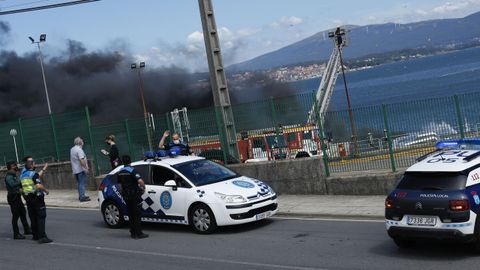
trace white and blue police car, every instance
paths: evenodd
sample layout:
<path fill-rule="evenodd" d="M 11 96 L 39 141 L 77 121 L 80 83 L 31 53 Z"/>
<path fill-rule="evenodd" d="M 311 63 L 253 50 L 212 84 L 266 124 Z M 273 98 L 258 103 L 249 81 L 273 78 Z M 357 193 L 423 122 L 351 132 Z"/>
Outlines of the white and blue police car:
<path fill-rule="evenodd" d="M 196 232 L 206 234 L 211 233 L 219 226 L 240 224 L 252 222 L 270 217 L 277 212 L 277 195 L 268 185 L 259 180 L 239 175 L 226 167 L 201 157 L 190 156 L 158 157 L 149 156 L 149 158 L 131 164 L 144 180 L 147 188 L 142 196 L 142 221 L 146 222 L 169 223 L 190 225 Z M 119 191 L 119 186 L 117 173 L 122 169 L 122 165 L 110 172 L 103 180 L 98 190 L 100 208 L 106 225 L 113 228 L 121 227 L 128 218 L 126 205 Z"/>
<path fill-rule="evenodd" d="M 479 215 L 480 205 L 480 139 L 442 140 L 436 144 L 436 150 L 417 159 L 416 163 L 407 169 L 395 190 L 388 195 L 385 202 L 385 209 L 386 227 L 389 235 L 399 247 L 404 248 L 414 245 L 417 239 L 434 239 L 460 241 L 471 243 L 480 252 L 480 219 Z"/>

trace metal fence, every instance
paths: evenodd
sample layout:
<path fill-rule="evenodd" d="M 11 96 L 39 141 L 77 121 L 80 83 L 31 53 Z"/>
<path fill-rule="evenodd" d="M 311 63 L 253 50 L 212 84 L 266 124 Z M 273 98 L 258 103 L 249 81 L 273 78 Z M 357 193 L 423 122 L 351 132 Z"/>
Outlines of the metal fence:
<path fill-rule="evenodd" d="M 480 114 L 476 111 L 480 106 L 480 92 L 449 97 L 389 104 L 352 109 L 354 125 L 351 125 L 348 111 L 331 111 L 321 116 L 316 112 L 315 95 L 311 92 L 275 99 L 270 99 L 232 106 L 237 133 L 239 160 L 222 151 L 218 116 L 214 107 L 188 111 L 189 126 L 183 127 L 183 133 L 196 154 L 224 163 L 250 162 L 318 156 L 323 156 L 327 173 L 333 173 L 372 170 L 394 170 L 410 166 L 417 157 L 432 150 L 436 141 L 447 138 L 475 137 L 480 135 Z M 16 159 L 14 139 L 9 133 L 13 128 L 18 132 L 15 137 L 19 158 L 30 154 L 38 161 L 69 160 L 70 149 L 76 136 L 84 137 L 87 156 L 92 160 L 96 174 L 105 173 L 110 169 L 108 157 L 103 156 L 100 150 L 108 147 L 104 141 L 105 135 L 114 134 L 121 154 L 129 154 L 135 159 L 141 159 L 149 147 L 147 132 L 151 133 L 153 150 L 157 149 L 159 141 L 165 129 L 175 130 L 170 113 L 156 114 L 148 129 L 143 118 L 125 120 L 107 124 L 97 125 L 91 123 L 89 109 L 80 111 L 64 113 L 0 123 L 0 153 L 1 163 Z"/>

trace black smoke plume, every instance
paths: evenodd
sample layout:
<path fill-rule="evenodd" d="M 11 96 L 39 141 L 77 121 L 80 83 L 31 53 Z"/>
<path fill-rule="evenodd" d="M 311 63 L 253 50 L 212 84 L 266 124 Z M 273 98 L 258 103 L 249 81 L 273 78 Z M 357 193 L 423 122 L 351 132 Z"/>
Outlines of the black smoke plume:
<path fill-rule="evenodd" d="M 8 35 L 10 31 L 10 27 L 8 23 L 0 21 L 0 46 L 4 44 L 6 42 L 5 40 Z"/>
<path fill-rule="evenodd" d="M 69 40 L 65 51 L 59 56 L 47 58 L 44 65 L 52 111 L 56 113 L 79 110 L 88 105 L 95 122 L 105 122 L 129 118 L 142 117 L 143 113 L 140 98 L 140 81 L 137 70 L 131 70 L 130 65 L 133 61 L 127 54 L 109 50 L 87 51 L 81 42 Z M 22 56 L 10 51 L 2 50 L 0 54 L 0 99 L 4 102 L 0 108 L 0 122 L 14 120 L 19 117 L 30 117 L 48 114 L 40 65 L 36 51 Z M 167 112 L 175 108 L 186 107 L 190 110 L 214 105 L 208 79 L 208 74 L 191 74 L 186 70 L 178 67 L 158 68 L 148 66 L 140 71 L 148 110 L 156 114 Z M 234 87 L 231 93 L 233 103 L 246 102 L 281 95 L 292 91 L 283 85 L 277 84 L 269 81 L 260 86 L 254 86 L 254 81 L 249 81 L 250 86 Z M 9 26 L 0 22 L 0 38 L 9 32 Z"/>

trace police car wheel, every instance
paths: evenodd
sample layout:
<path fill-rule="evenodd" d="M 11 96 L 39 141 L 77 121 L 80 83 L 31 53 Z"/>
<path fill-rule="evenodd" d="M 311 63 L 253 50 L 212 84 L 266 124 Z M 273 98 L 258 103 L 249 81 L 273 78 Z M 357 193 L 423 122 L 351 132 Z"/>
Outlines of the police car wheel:
<path fill-rule="evenodd" d="M 474 239 L 472 243 L 470 244 L 472 245 L 474 250 L 478 253 L 480 253 L 480 218 L 478 215 L 477 217 L 474 230 Z"/>
<path fill-rule="evenodd" d="M 113 228 L 119 228 L 123 226 L 124 220 L 117 205 L 113 202 L 111 201 L 107 201 L 109 202 L 104 203 L 102 207 L 102 214 L 105 222 L 108 227 Z"/>
<path fill-rule="evenodd" d="M 215 231 L 216 227 L 217 227 L 215 219 L 213 213 L 207 205 L 202 204 L 198 204 L 193 207 L 190 211 L 189 216 L 189 220 L 192 227 L 197 233 L 204 234 L 209 234 Z"/>
<path fill-rule="evenodd" d="M 401 238 L 395 237 L 397 238 L 393 238 L 393 240 L 398 247 L 401 248 L 409 248 L 414 246 L 415 245 L 415 241 L 409 239 Z"/>

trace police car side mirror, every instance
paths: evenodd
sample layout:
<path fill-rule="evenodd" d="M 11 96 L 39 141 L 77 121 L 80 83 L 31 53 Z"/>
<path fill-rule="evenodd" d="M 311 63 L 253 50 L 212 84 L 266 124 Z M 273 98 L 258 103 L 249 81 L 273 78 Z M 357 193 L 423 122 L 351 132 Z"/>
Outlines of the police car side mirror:
<path fill-rule="evenodd" d="M 176 191 L 177 189 L 177 185 L 175 181 L 176 180 L 169 180 L 163 185 L 166 187 L 171 187 L 173 191 Z"/>

